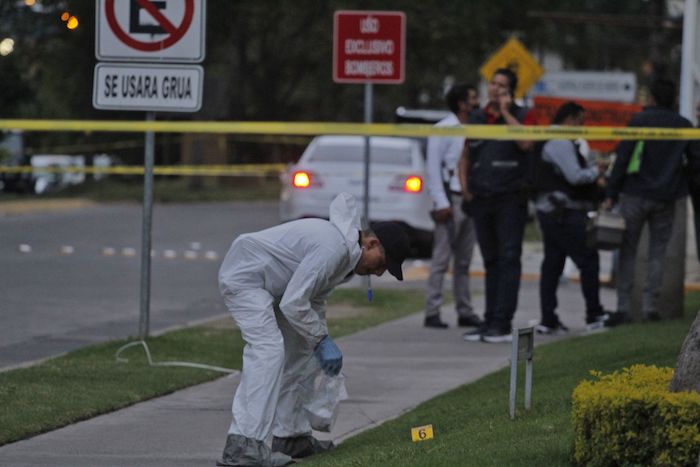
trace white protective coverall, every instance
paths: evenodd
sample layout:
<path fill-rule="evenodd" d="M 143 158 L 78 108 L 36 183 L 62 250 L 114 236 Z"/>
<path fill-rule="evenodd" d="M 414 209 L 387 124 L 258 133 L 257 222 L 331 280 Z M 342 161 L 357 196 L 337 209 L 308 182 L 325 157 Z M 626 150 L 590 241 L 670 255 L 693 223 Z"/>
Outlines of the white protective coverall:
<path fill-rule="evenodd" d="M 290 222 L 258 232 L 239 236 L 233 243 L 223 262 L 219 274 L 219 287 L 227 306 L 247 343 L 243 352 L 243 368 L 240 384 L 235 394 L 232 407 L 233 417 L 229 432 L 265 442 L 271 430 L 276 437 L 291 437 L 310 434 L 312 430 L 303 407 L 309 396 L 302 386 L 311 386 L 313 379 L 321 370 L 313 351 L 318 343 L 327 333 L 325 314 L 325 300 L 334 287 L 350 279 L 361 257 L 359 212 L 355 198 L 346 193 L 340 193 L 330 205 L 330 221 L 319 219 L 303 219 Z"/>

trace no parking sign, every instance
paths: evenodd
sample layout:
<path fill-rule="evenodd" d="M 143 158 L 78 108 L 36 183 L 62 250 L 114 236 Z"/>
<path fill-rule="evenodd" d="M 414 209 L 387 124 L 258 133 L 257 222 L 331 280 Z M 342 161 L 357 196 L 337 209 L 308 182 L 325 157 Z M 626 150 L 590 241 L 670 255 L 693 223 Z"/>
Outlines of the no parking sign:
<path fill-rule="evenodd" d="M 198 63 L 203 61 L 205 52 L 204 0 L 98 0 L 96 16 L 97 33 L 96 38 L 96 56 L 98 60 L 158 61 L 186 63 Z"/>

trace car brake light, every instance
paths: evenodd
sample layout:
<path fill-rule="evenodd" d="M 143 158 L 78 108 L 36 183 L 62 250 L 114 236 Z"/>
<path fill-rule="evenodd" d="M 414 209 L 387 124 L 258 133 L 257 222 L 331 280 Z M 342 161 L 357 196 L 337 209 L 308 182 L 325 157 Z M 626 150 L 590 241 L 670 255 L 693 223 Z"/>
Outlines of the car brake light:
<path fill-rule="evenodd" d="M 297 171 L 292 174 L 292 186 L 296 188 L 301 188 L 318 187 L 322 186 L 318 178 L 313 172 L 301 171 Z"/>
<path fill-rule="evenodd" d="M 404 191 L 414 193 L 419 193 L 422 189 L 422 179 L 417 176 L 411 176 L 405 179 L 404 186 Z"/>
<path fill-rule="evenodd" d="M 389 187 L 390 191 L 400 191 L 408 193 L 421 193 L 423 185 L 422 177 L 415 175 L 397 175 Z"/>
<path fill-rule="evenodd" d="M 295 172 L 293 175 L 293 186 L 299 188 L 305 188 L 310 186 L 310 177 L 308 173 L 304 172 Z"/>

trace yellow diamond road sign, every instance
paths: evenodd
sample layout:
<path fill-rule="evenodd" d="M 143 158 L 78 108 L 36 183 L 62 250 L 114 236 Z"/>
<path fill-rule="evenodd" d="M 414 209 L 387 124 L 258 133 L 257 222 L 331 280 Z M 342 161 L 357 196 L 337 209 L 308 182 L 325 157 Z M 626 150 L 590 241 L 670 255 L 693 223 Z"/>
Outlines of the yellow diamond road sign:
<path fill-rule="evenodd" d="M 492 77 L 494 72 L 499 68 L 510 68 L 518 75 L 518 84 L 515 97 L 523 97 L 526 93 L 539 79 L 545 73 L 540 65 L 519 40 L 511 38 L 498 50 L 494 53 L 480 69 L 480 74 L 488 82 Z"/>

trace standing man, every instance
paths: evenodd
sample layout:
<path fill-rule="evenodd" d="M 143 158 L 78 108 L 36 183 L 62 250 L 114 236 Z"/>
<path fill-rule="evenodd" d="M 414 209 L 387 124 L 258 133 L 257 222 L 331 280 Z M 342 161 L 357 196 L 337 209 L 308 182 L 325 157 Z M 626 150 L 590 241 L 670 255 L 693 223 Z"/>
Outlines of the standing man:
<path fill-rule="evenodd" d="M 517 306 L 521 272 L 521 255 L 524 230 L 527 219 L 527 197 L 525 191 L 528 165 L 533 142 L 520 140 L 469 140 L 465 145 L 460 163 L 460 173 L 465 201 L 470 201 L 478 241 L 486 271 L 486 305 L 484 326 L 464 334 L 464 339 L 470 341 L 482 340 L 491 343 L 511 341 L 511 322 Z M 536 123 L 533 114 L 526 109 L 515 104 L 513 98 L 517 84 L 517 77 L 511 69 L 501 68 L 496 70 L 488 86 L 488 102 L 484 108 L 472 112 L 469 119 L 470 124 L 508 125 L 515 126 Z"/>
<path fill-rule="evenodd" d="M 480 326 L 483 322 L 474 312 L 471 302 L 469 280 L 469 271 L 475 240 L 475 233 L 472 219 L 461 209 L 463 198 L 458 172 L 458 166 L 464 144 L 463 137 L 433 137 L 428 138 L 427 149 L 427 169 L 428 189 L 433 202 L 432 218 L 435 222 L 434 236 L 430 274 L 427 282 L 425 327 L 445 329 L 449 326 L 440 319 L 440 309 L 443 302 L 443 280 L 449 266 L 450 258 L 454 256 L 453 287 L 455 305 L 458 316 L 457 326 Z M 459 84 L 451 87 L 446 96 L 446 101 L 451 113 L 434 126 L 439 127 L 459 126 L 466 123 L 470 112 L 479 105 L 478 96 L 475 86 Z"/>
<path fill-rule="evenodd" d="M 620 263 L 617 283 L 618 307 L 616 321 L 629 321 L 637 248 L 642 230 L 646 223 L 649 227 L 649 247 L 647 276 L 642 299 L 642 314 L 645 320 L 655 321 L 659 319 L 657 304 L 663 277 L 664 256 L 671 236 L 677 199 L 687 195 L 687 179 L 684 164 L 684 154 L 687 158 L 687 168 L 696 175 L 700 167 L 700 141 L 665 140 L 622 141 L 615 150 L 617 155 L 608 184 L 606 206 L 611 207 L 618 199 L 620 212 L 625 219 L 626 227 L 620 251 Z M 675 84 L 670 80 L 658 79 L 651 84 L 650 105 L 631 118 L 628 127 L 692 128 L 691 122 L 674 111 L 676 96 Z"/>
<path fill-rule="evenodd" d="M 568 332 L 568 328 L 561 322 L 556 312 L 558 304 L 556 292 L 568 257 L 572 259 L 580 271 L 580 284 L 586 307 L 586 325 L 589 330 L 602 328 L 611 315 L 604 311 L 600 301 L 599 258 L 598 250 L 586 245 L 586 232 L 587 213 L 597 208 L 602 198 L 606 164 L 601 162 L 592 166 L 588 163 L 579 141 L 557 139 L 546 142 L 543 146 L 541 155 L 533 154 L 536 164 L 534 168 L 537 173 L 537 192 L 536 208 L 544 243 L 544 257 L 541 265 L 540 292 L 541 322 L 534 328 L 540 334 L 560 335 Z M 551 125 L 582 126 L 584 121 L 584 107 L 574 102 L 567 102 L 559 107 Z"/>
<path fill-rule="evenodd" d="M 374 230 L 360 231 L 359 213 L 355 197 L 341 192 L 330 205 L 330 221 L 319 219 L 301 219 L 258 232 L 239 236 L 233 243 L 223 262 L 219 274 L 220 291 L 246 343 L 243 353 L 242 376 L 232 404 L 233 417 L 222 458 L 217 465 L 276 466 L 288 465 L 293 459 L 305 457 L 331 449 L 333 442 L 319 441 L 312 436 L 312 428 L 303 406 L 311 396 L 305 392 L 321 370 L 332 376 L 338 375 L 342 366 L 342 353 L 329 335 L 325 315 L 326 298 L 335 286 L 351 279 L 353 274 L 381 276 L 386 270 L 402 281 L 401 265 L 410 250 L 408 235 L 396 222 L 382 222 L 374 225 Z M 272 449 L 265 442 L 273 434 Z"/>

